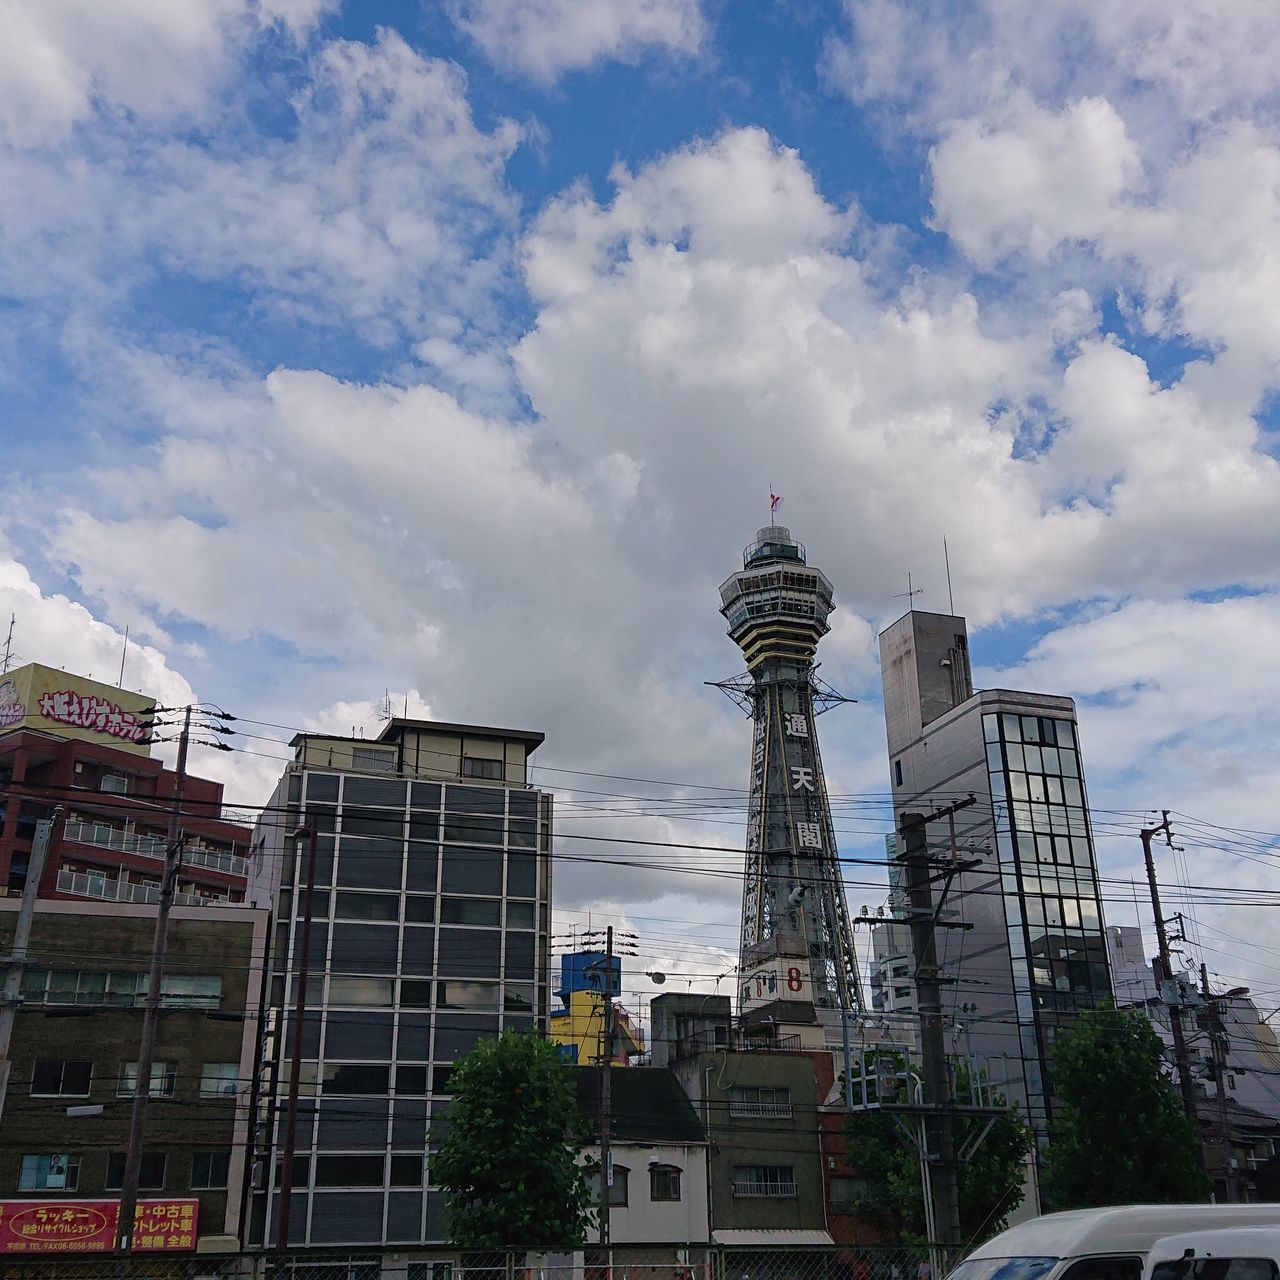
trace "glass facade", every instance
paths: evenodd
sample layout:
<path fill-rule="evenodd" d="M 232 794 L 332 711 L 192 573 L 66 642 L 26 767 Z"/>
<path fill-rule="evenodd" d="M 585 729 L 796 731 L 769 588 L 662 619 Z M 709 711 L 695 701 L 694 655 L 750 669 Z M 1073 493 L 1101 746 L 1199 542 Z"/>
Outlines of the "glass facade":
<path fill-rule="evenodd" d="M 983 714 L 983 727 L 1014 988 L 1018 1044 L 1027 1086 L 1031 1121 L 1042 1131 L 1053 1099 L 1050 1068 L 1053 1038 L 1075 1011 L 1111 999 L 1112 991 L 1103 928 L 1094 850 L 1074 723 L 1066 718 L 1007 713 Z"/>
<path fill-rule="evenodd" d="M 289 1244 L 404 1243 L 441 1240 L 443 1204 L 431 1184 L 430 1154 L 447 1125 L 450 1067 L 483 1039 L 546 1023 L 548 1008 L 550 797 L 534 790 L 307 769 L 289 776 L 290 815 L 318 830 L 302 1070 L 305 1096 L 297 1130 Z M 305 893 L 306 849 L 282 845 L 272 991 L 275 1031 L 277 1117 L 283 1117 Z M 274 1195 L 261 1187 L 256 1238 L 274 1235 Z M 264 1154 L 278 1184 L 284 1120 L 276 1118 L 275 1151 Z"/>

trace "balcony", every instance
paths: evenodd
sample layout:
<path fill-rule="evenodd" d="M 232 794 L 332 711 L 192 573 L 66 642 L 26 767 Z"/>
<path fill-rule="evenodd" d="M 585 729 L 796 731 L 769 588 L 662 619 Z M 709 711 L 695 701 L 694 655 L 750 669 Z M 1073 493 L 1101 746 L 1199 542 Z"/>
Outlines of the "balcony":
<path fill-rule="evenodd" d="M 158 836 L 126 831 L 99 823 L 67 821 L 63 839 L 114 851 L 164 861 L 166 847 L 165 839 Z M 240 877 L 248 877 L 248 860 L 228 852 L 197 844 L 185 846 L 182 859 L 183 865 L 203 867 Z"/>
<path fill-rule="evenodd" d="M 777 1102 L 738 1100 L 731 1100 L 729 1109 L 731 1117 L 793 1118 L 793 1108 L 789 1102 Z"/>
<path fill-rule="evenodd" d="M 747 1182 L 733 1181 L 732 1186 L 732 1195 L 737 1198 L 793 1198 L 798 1195 L 795 1181 Z"/>
<path fill-rule="evenodd" d="M 133 882 L 94 873 L 84 873 L 61 868 L 58 875 L 57 887 L 60 892 L 107 901 L 118 901 L 157 904 L 160 896 L 158 886 Z M 229 904 L 228 898 L 210 898 L 195 894 L 176 891 L 173 904 L 181 906 L 200 906 Z"/>

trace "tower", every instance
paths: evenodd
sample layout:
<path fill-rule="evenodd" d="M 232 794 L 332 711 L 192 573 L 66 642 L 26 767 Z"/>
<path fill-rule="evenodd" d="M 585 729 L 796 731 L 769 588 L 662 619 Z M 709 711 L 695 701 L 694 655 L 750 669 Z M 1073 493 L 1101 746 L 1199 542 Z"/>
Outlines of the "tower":
<path fill-rule="evenodd" d="M 744 552 L 742 569 L 721 585 L 721 611 L 747 662 L 747 674 L 719 684 L 752 718 L 754 724 L 739 966 L 739 1010 L 744 1023 L 777 1026 L 836 1021 L 840 1010 L 860 1009 L 862 1002 L 850 925 L 816 731 L 816 715 L 845 699 L 816 677 L 815 653 L 834 605 L 832 585 L 823 573 L 807 565 L 805 550 L 782 526 L 769 525 Z"/>

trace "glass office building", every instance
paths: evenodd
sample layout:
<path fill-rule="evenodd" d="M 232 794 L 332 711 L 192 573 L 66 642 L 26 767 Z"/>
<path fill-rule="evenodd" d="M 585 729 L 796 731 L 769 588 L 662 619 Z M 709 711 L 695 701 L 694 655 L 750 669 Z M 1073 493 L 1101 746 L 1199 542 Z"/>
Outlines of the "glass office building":
<path fill-rule="evenodd" d="M 540 734 L 426 721 L 392 720 L 377 741 L 304 734 L 253 837 L 254 901 L 273 905 L 275 921 L 266 1016 L 250 1237 L 257 1244 L 274 1244 L 282 1154 L 288 1143 L 285 1116 L 306 898 L 307 838 L 294 836 L 299 826 L 316 830 L 316 855 L 301 1053 L 302 1094 L 294 1136 L 294 1185 L 289 1204 L 289 1246 L 439 1242 L 443 1239 L 443 1202 L 431 1179 L 431 1152 L 445 1129 L 451 1066 L 480 1040 L 510 1029 L 546 1028 L 548 1015 L 551 797 L 527 784 L 528 757 L 543 740 Z"/>
<path fill-rule="evenodd" d="M 880 642 L 895 819 L 906 813 L 926 814 L 973 794 L 977 802 L 955 814 L 956 854 L 977 866 L 956 878 L 942 919 L 969 927 L 939 933 L 944 1011 L 963 1034 L 963 1045 L 1043 1135 L 1053 1103 L 1052 1050 L 1056 1032 L 1080 1010 L 1112 997 L 1112 987 L 1104 935 L 1095 856 L 1074 708 L 1071 698 L 1020 691 L 972 689 L 966 626 L 962 617 L 911 611 L 881 635 Z M 929 852 L 950 857 L 948 824 L 944 820 L 928 827 Z"/>

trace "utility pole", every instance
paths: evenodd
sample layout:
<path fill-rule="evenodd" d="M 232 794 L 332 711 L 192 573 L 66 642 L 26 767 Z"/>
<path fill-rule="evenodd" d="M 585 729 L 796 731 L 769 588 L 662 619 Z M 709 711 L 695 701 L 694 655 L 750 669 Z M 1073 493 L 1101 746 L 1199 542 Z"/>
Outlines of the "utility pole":
<path fill-rule="evenodd" d="M 21 983 L 27 961 L 27 951 L 40 883 L 53 830 L 62 813 L 62 808 L 56 807 L 50 818 L 39 820 L 36 825 L 21 901 L 8 961 L 6 979 L 0 1003 L 0 1119 L 3 1114 L 11 1068 L 9 1053 L 17 1008 L 21 1002 Z"/>
<path fill-rule="evenodd" d="M 1172 833 L 1168 811 L 1162 811 L 1162 822 L 1156 826 L 1140 829 L 1140 834 L 1154 917 L 1162 976 L 1162 986 L 1173 983 L 1174 977 L 1165 920 L 1162 913 L 1151 842 L 1156 835 L 1163 834 L 1167 845 L 1173 848 Z M 1197 1135 L 1197 1149 L 1201 1151 L 1201 1163 L 1203 1167 L 1203 1154 L 1198 1139 L 1197 1099 L 1185 1034 L 1181 1016 L 1181 1001 L 1164 999 L 1169 1015 L 1181 1096 L 1184 1109 Z"/>
<path fill-rule="evenodd" d="M 157 913 L 131 1115 L 130 1132 L 119 1204 L 116 1246 L 118 1252 L 127 1253 L 132 1249 L 145 1124 L 162 998 L 162 982 L 169 916 L 175 895 L 181 862 L 181 807 L 185 781 L 193 706 L 186 706 L 179 743 L 173 796 L 166 840 L 165 863 Z"/>
<path fill-rule="evenodd" d="M 605 1267 L 609 1267 L 608 1252 L 610 1245 L 610 1196 L 612 1184 L 611 1129 L 611 1066 L 614 1040 L 612 979 L 614 931 L 611 925 L 606 930 L 606 955 L 602 989 L 602 1028 L 600 1062 L 600 1113 L 599 1117 L 601 1162 L 600 1182 L 601 1196 L 599 1227 L 599 1245 L 605 1253 Z"/>
<path fill-rule="evenodd" d="M 1229 1045 L 1225 1027 L 1218 1006 L 1218 1001 L 1225 997 L 1210 995 L 1207 964 L 1201 963 L 1201 990 L 1204 1002 L 1202 1024 L 1208 1035 L 1210 1045 L 1213 1077 L 1216 1085 L 1217 1127 L 1223 1154 L 1223 1169 L 1228 1202 L 1237 1203 L 1241 1201 L 1238 1171 L 1231 1153 L 1231 1128 L 1225 1078 L 1226 1059 Z"/>
<path fill-rule="evenodd" d="M 308 838 L 306 871 L 300 944 L 295 950 L 296 971 L 290 1057 L 290 1069 L 286 1110 L 280 1186 L 277 1209 L 276 1249 L 288 1248 L 290 1227 L 290 1210 L 299 1100 L 303 1033 L 305 1019 L 318 837 L 314 821 L 307 827 L 294 832 L 295 840 L 305 834 Z"/>
<path fill-rule="evenodd" d="M 904 887 L 909 909 L 921 1038 L 924 1105 L 923 1125 L 926 1144 L 924 1158 L 929 1174 L 932 1215 L 942 1246 L 959 1247 L 962 1242 L 959 1208 L 959 1163 L 955 1143 L 952 1081 L 947 1061 L 941 995 L 942 978 L 937 956 L 936 931 L 941 904 L 935 909 L 932 888 L 934 868 L 928 855 L 926 823 L 976 803 L 972 797 L 929 815 L 903 813 L 900 817 L 901 850 L 898 856 L 904 872 Z"/>

